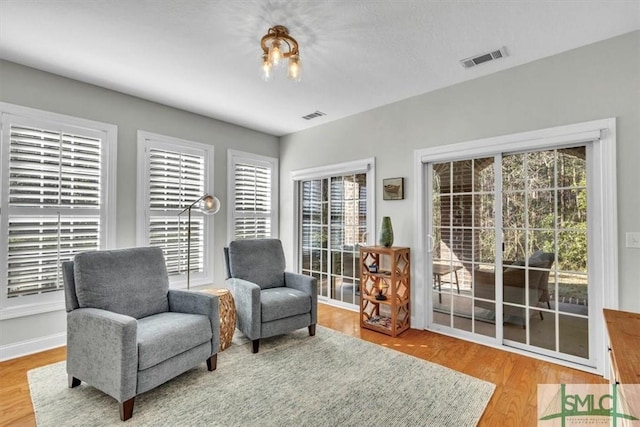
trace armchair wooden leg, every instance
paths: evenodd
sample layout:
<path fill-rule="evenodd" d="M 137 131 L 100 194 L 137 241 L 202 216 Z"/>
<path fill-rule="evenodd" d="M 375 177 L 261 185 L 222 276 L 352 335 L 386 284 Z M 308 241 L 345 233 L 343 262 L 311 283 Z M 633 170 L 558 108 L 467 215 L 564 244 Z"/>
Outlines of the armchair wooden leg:
<path fill-rule="evenodd" d="M 208 371 L 212 371 L 216 370 L 217 366 L 217 354 L 215 354 L 208 358 L 206 362 Z"/>
<path fill-rule="evenodd" d="M 69 388 L 73 388 L 78 386 L 81 384 L 81 380 L 80 380 L 76 378 L 71 375 L 68 375 L 68 384 Z"/>
<path fill-rule="evenodd" d="M 313 325 L 309 325 L 308 329 L 309 331 L 309 335 L 311 336 L 315 336 L 316 330 L 316 324 L 311 324 Z"/>
<path fill-rule="evenodd" d="M 258 339 L 254 339 L 256 340 L 252 340 L 252 353 L 258 353 L 259 349 L 259 344 L 260 340 Z"/>
<path fill-rule="evenodd" d="M 133 413 L 134 403 L 135 397 L 132 398 L 124 402 L 120 402 L 119 405 L 120 417 L 121 421 L 125 421 L 131 418 Z"/>

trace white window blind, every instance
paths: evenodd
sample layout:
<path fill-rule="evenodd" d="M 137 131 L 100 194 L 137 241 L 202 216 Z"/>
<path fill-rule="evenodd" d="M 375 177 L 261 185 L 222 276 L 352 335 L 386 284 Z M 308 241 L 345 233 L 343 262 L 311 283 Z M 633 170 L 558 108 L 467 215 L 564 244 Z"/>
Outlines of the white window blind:
<path fill-rule="evenodd" d="M 273 224 L 275 215 L 273 194 L 274 194 L 274 170 L 275 159 L 271 162 L 257 161 L 247 158 L 239 158 L 232 155 L 233 187 L 232 213 L 233 221 L 233 231 L 231 235 L 233 239 L 246 239 L 267 238 L 275 236 Z"/>
<path fill-rule="evenodd" d="M 204 194 L 205 174 L 204 166 L 205 156 L 158 148 L 148 148 L 149 185 L 149 244 L 163 248 L 169 274 L 173 276 L 187 271 L 187 247 L 188 217 L 187 213 L 177 216 L 180 212 Z M 198 212 L 192 209 L 191 218 L 191 255 L 190 259 L 192 272 L 202 272 L 204 267 L 204 217 Z"/>
<path fill-rule="evenodd" d="M 12 298 L 21 295 L 39 293 L 62 289 L 60 263 L 72 259 L 76 253 L 89 250 L 97 250 L 100 246 L 101 199 L 102 139 L 38 127 L 9 124 L 10 146 L 9 150 L 7 258 L 7 297 Z"/>
<path fill-rule="evenodd" d="M 99 243 L 100 222 L 98 217 L 68 217 L 38 218 L 19 217 L 11 216 L 9 220 L 8 269 L 8 296 L 11 298 L 19 295 L 30 294 L 62 289 L 62 280 L 59 265 L 64 261 L 71 260 L 76 253 L 98 249 Z"/>
<path fill-rule="evenodd" d="M 187 272 L 190 272 L 190 286 L 210 284 L 213 278 L 213 217 L 205 215 L 195 206 L 191 210 L 190 252 L 188 248 L 189 216 L 184 210 L 205 194 L 213 194 L 213 146 L 138 130 L 138 167 L 137 244 L 143 246 L 162 247 L 172 287 L 183 287 L 187 281 Z"/>
<path fill-rule="evenodd" d="M 234 222 L 236 239 L 251 238 L 265 238 L 271 236 L 271 170 L 267 167 L 237 162 L 235 169 L 235 209 Z"/>

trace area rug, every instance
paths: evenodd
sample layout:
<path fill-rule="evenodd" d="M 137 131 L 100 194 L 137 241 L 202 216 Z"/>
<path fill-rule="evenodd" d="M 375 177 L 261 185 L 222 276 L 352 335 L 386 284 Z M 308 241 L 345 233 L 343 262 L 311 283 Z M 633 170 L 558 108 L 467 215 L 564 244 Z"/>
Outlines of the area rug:
<path fill-rule="evenodd" d="M 473 426 L 477 424 L 494 390 L 494 385 L 447 368 L 374 344 L 318 326 L 316 337 L 309 337 L 306 329 L 262 341 L 259 354 L 252 354 L 248 341 L 240 342 L 235 338 L 232 346 L 218 355 L 217 371 L 208 372 L 204 364 L 136 398 L 133 417 L 124 424 L 119 419 L 118 404 L 114 399 L 85 384 L 73 389 L 68 388 L 64 361 L 27 372 L 30 389 L 38 426 L 256 426 L 356 426 L 373 425 L 396 426 Z"/>

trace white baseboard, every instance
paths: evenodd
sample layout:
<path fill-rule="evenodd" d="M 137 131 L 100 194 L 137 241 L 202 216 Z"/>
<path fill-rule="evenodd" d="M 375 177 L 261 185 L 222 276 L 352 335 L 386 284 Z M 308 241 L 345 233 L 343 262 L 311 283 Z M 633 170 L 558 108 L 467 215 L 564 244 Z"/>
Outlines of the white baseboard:
<path fill-rule="evenodd" d="M 28 355 L 59 347 L 66 345 L 66 333 L 64 332 L 63 332 L 47 336 L 2 346 L 0 346 L 0 361 L 8 360 Z"/>

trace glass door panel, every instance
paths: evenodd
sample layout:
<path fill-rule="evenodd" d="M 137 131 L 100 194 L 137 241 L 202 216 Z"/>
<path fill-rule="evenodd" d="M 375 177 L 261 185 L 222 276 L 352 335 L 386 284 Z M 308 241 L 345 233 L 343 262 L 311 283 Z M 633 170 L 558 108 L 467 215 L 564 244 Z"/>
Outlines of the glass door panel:
<path fill-rule="evenodd" d="M 589 320 L 587 270 L 586 167 L 586 146 L 571 148 L 504 155 L 502 161 L 504 250 L 503 255 L 503 289 L 504 337 L 507 344 L 544 352 L 561 357 L 568 355 L 589 359 Z"/>
<path fill-rule="evenodd" d="M 433 284 L 432 306 L 434 323 L 468 332 L 495 337 L 495 286 L 493 276 L 495 259 L 494 196 L 494 182 L 493 157 L 432 164 L 432 235 L 434 239 L 431 268 Z M 479 290 L 474 286 L 477 282 L 482 283 Z"/>
<path fill-rule="evenodd" d="M 349 305 L 359 306 L 359 280 L 360 276 L 359 245 L 366 242 L 366 236 L 368 216 L 367 211 L 367 175 L 363 173 L 305 181 L 302 184 L 302 273 L 317 277 L 319 281 L 318 292 L 320 298 L 337 301 Z"/>
<path fill-rule="evenodd" d="M 325 180 L 303 181 L 302 188 L 302 216 L 301 227 L 302 249 L 302 270 L 303 274 L 311 275 L 318 280 L 318 296 L 329 296 L 329 285 L 327 265 L 327 246 L 328 230 L 326 216 L 328 202 L 326 198 L 327 190 Z"/>

